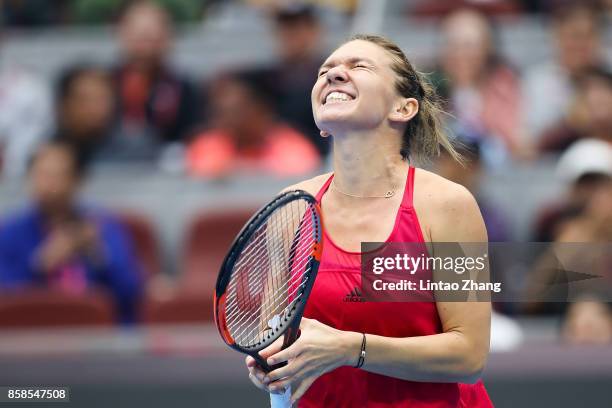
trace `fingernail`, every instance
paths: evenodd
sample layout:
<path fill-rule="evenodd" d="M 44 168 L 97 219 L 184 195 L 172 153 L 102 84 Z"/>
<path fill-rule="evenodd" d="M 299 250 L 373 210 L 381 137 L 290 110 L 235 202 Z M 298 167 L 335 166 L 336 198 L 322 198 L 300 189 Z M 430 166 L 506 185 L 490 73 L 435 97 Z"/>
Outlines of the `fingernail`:
<path fill-rule="evenodd" d="M 266 376 L 264 378 L 263 376 L 262 382 L 266 384 L 270 382 L 270 378 Z"/>
<path fill-rule="evenodd" d="M 267 362 L 270 366 L 271 365 L 275 364 L 275 360 L 271 358 L 267 360 Z"/>

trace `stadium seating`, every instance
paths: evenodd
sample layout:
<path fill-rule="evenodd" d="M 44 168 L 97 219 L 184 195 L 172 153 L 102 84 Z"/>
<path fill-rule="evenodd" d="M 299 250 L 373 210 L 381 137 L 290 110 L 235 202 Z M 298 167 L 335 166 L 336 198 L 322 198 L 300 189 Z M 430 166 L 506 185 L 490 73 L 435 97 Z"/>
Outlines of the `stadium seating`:
<path fill-rule="evenodd" d="M 149 278 L 161 272 L 162 268 L 160 253 L 160 247 L 156 233 L 152 223 L 145 215 L 132 210 L 121 210 L 118 214 L 119 221 L 124 225 L 132 240 L 137 257 L 139 260 L 143 270 L 145 278 Z"/>
<path fill-rule="evenodd" d="M 194 217 L 187 231 L 186 237 L 183 243 L 183 265 L 182 286 L 186 289 L 203 289 L 212 296 L 212 292 L 220 266 L 233 240 L 247 220 L 254 214 L 255 209 L 237 209 L 233 210 L 220 210 L 200 213 Z"/>
<path fill-rule="evenodd" d="M 171 297 L 166 299 L 161 299 L 147 298 L 142 305 L 141 319 L 143 323 L 150 324 L 191 323 L 211 322 L 213 319 L 213 308 L 212 297 L 199 295 L 192 293 L 183 293 L 179 291 Z"/>
<path fill-rule="evenodd" d="M 222 262 L 234 238 L 248 219 L 254 213 L 254 209 L 237 209 L 235 210 L 221 210 L 201 212 L 194 217 L 188 227 L 182 250 L 183 271 L 179 279 L 176 292 L 169 297 L 160 299 L 149 297 L 145 300 L 142 310 L 142 320 L 146 323 L 178 323 L 211 321 L 213 317 L 212 306 L 213 293 L 217 275 Z"/>
<path fill-rule="evenodd" d="M 69 294 L 52 290 L 31 289 L 16 291 L 4 292 L 0 293 L 0 328 L 52 327 L 65 326 L 79 326 L 100 325 L 109 326 L 115 323 L 115 318 L 111 299 L 103 291 L 92 291 L 77 295 Z"/>

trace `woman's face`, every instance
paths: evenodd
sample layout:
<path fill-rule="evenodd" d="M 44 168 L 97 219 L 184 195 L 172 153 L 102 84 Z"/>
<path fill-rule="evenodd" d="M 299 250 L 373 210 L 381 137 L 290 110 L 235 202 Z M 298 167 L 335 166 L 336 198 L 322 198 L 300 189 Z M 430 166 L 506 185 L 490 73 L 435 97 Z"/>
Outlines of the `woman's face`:
<path fill-rule="evenodd" d="M 396 75 L 391 66 L 393 62 L 392 56 L 385 50 L 377 45 L 364 40 L 355 40 L 342 45 L 330 55 L 320 69 L 317 80 L 312 90 L 311 99 L 314 118 L 319 129 L 330 134 L 359 130 L 371 130 L 379 128 L 386 120 L 397 105 L 402 99 L 395 89 Z"/>

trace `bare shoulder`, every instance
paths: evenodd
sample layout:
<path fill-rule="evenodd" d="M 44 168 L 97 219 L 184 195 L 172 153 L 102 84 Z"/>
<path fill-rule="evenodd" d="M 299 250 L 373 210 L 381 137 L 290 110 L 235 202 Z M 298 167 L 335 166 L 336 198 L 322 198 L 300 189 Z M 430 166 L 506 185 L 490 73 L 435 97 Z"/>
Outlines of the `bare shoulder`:
<path fill-rule="evenodd" d="M 329 172 L 295 184 L 287 187 L 281 191 L 284 192 L 299 189 L 307 192 L 314 196 L 316 195 L 323 185 L 333 173 Z"/>
<path fill-rule="evenodd" d="M 414 206 L 427 236 L 436 241 L 477 241 L 486 240 L 486 231 L 478 205 L 473 195 L 463 186 L 446 179 L 432 172 L 418 168 L 415 174 L 414 199 Z"/>
<path fill-rule="evenodd" d="M 434 207 L 439 210 L 453 211 L 465 206 L 477 205 L 472 194 L 463 186 L 442 177 L 432 172 L 418 168 L 415 174 L 414 201 L 416 206 L 417 201 Z"/>

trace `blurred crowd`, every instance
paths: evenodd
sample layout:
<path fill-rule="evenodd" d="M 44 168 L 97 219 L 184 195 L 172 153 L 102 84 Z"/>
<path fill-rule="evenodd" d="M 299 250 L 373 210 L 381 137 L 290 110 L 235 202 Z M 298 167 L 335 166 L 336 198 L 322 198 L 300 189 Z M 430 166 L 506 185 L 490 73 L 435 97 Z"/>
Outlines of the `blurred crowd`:
<path fill-rule="evenodd" d="M 318 1 L 311 4 L 294 2 L 246 1 L 269 16 L 279 58 L 267 65 L 220 72 L 205 82 L 191 79 L 174 68 L 170 57 L 178 23 L 200 20 L 217 1 L 143 0 L 129 1 L 79 0 L 68 1 L 8 0 L 1 3 L 3 25 L 8 28 L 79 23 L 113 23 L 121 57 L 110 67 L 87 62 L 65 68 L 52 85 L 16 65 L 0 71 L 0 178 L 16 180 L 28 178 L 31 200 L 16 213 L 3 214 L 0 224 L 0 287 L 9 288 L 36 286 L 79 294 L 94 286 L 106 287 L 114 299 L 117 320 L 125 323 L 139 321 L 139 304 L 150 288 L 135 248 L 134 237 L 116 217 L 103 209 L 86 206 L 77 201 L 77 192 L 92 165 L 143 162 L 192 178 L 217 179 L 246 174 L 280 177 L 309 175 L 324 167 L 330 154 L 329 139 L 321 138 L 312 118 L 309 93 L 326 50 L 322 48 L 325 29 L 320 19 L 322 7 L 333 7 L 348 16 L 356 12 L 357 1 Z M 445 102 L 448 126 L 468 161 L 462 166 L 443 153 L 433 164 L 440 174 L 469 188 L 479 201 L 491 242 L 514 240 L 504 213 L 480 195 L 480 183 L 490 168 L 504 168 L 504 164 L 552 161 L 567 187 L 566 197 L 551 197 L 550 205 L 542 209 L 533 227 L 532 240 L 548 242 L 612 242 L 612 61 L 607 59 L 604 31 L 610 24 L 612 1 L 495 0 L 484 1 L 410 1 L 405 8 L 411 17 L 428 19 L 439 28 L 442 44 L 434 59 L 422 65 Z M 550 59 L 522 70 L 499 50 L 496 17 L 538 13 L 549 31 L 554 45 Z M 555 312 L 568 315 L 563 334 L 569 342 L 612 342 L 612 324 L 609 303 L 591 298 Z M 536 306 L 529 309 L 531 313 L 546 312 Z"/>

